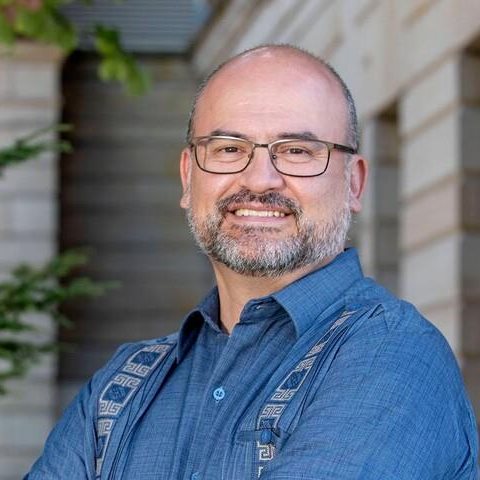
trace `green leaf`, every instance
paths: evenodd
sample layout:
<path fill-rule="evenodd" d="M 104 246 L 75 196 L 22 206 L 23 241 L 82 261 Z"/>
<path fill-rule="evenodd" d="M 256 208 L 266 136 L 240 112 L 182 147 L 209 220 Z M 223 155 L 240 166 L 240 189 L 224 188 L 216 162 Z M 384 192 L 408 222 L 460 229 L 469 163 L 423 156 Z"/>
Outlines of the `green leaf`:
<path fill-rule="evenodd" d="M 151 84 L 149 76 L 137 63 L 131 55 L 125 52 L 121 44 L 119 35 L 116 30 L 101 25 L 97 25 L 94 32 L 95 46 L 102 59 L 98 71 L 99 77 L 105 81 L 116 81 L 124 85 L 128 93 L 132 95 L 141 95 L 147 92 L 150 88 Z"/>
<path fill-rule="evenodd" d="M 21 6 L 16 6 L 16 14 L 14 24 L 15 33 L 36 40 L 57 45 L 68 52 L 72 51 L 76 46 L 78 42 L 78 36 L 74 27 L 71 22 L 54 7 L 45 2 L 41 8 L 34 11 Z"/>
<path fill-rule="evenodd" d="M 6 332 L 7 331 L 16 333 L 26 331 L 32 331 L 36 328 L 31 325 L 21 322 L 19 318 L 14 315 L 10 315 L 10 318 L 6 317 L 0 316 L 0 331 Z"/>
<path fill-rule="evenodd" d="M 70 125 L 61 124 L 39 129 L 24 137 L 17 139 L 11 146 L 0 148 L 0 169 L 9 165 L 23 162 L 27 160 L 32 159 L 46 152 L 69 153 L 72 151 L 72 146 L 68 141 L 60 140 L 50 140 L 46 141 L 36 140 L 50 132 L 64 132 L 72 129 Z"/>
<path fill-rule="evenodd" d="M 32 37 L 36 38 L 39 34 L 41 32 L 43 11 L 33 12 L 23 7 L 17 7 L 14 22 L 14 27 L 16 32 L 20 34 L 28 37 Z"/>
<path fill-rule="evenodd" d="M 15 39 L 15 35 L 13 27 L 9 23 L 6 19 L 4 15 L 0 11 L 0 42 L 10 46 L 13 45 Z"/>

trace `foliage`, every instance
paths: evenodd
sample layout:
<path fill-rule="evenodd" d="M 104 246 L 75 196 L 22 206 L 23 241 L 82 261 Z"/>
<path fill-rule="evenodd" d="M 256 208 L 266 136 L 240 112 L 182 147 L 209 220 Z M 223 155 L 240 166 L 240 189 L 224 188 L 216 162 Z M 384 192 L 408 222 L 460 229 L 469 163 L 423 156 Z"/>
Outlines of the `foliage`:
<path fill-rule="evenodd" d="M 20 376 L 43 354 L 59 347 L 55 343 L 38 341 L 39 328 L 32 323 L 32 314 L 40 314 L 49 316 L 64 326 L 69 323 L 59 309 L 68 300 L 80 297 L 89 297 L 101 295 L 108 289 L 114 287 L 114 283 L 97 283 L 86 277 L 76 278 L 69 276 L 74 269 L 86 263 L 88 256 L 84 251 L 66 251 L 42 267 L 22 265 L 13 270 L 8 280 L 0 282 L 0 394 L 5 393 L 5 380 Z M 0 43 L 13 50 L 18 39 L 26 39 L 56 45 L 68 54 L 78 46 L 80 34 L 69 20 L 62 14 L 61 7 L 76 0 L 0 0 Z M 85 32 L 92 36 L 94 45 L 100 56 L 99 75 L 102 80 L 121 82 L 130 94 L 138 95 L 146 93 L 150 86 L 149 76 L 137 64 L 132 56 L 124 51 L 117 30 L 98 24 L 92 32 Z M 27 161 L 47 152 L 67 153 L 72 150 L 69 141 L 57 140 L 55 134 L 70 130 L 70 125 L 57 125 L 38 130 L 17 140 L 11 146 L 0 148 L 0 177 L 5 167 Z M 87 7 L 95 2 L 91 0 L 79 0 Z"/>
<path fill-rule="evenodd" d="M 71 125 L 60 124 L 38 130 L 24 137 L 17 139 L 11 146 L 0 149 L 0 174 L 1 169 L 9 165 L 20 163 L 38 156 L 45 152 L 52 151 L 62 153 L 67 153 L 71 152 L 71 146 L 69 142 L 61 140 L 50 140 L 42 139 L 45 135 L 51 132 L 63 132 L 71 130 Z"/>
<path fill-rule="evenodd" d="M 84 265 L 89 257 L 85 251 L 69 250 L 58 256 L 42 267 L 34 267 L 24 264 L 14 269 L 9 280 L 0 282 L 0 395 L 6 392 L 4 384 L 7 379 L 23 375 L 32 364 L 44 353 L 52 351 L 58 347 L 54 343 L 33 341 L 32 336 L 39 331 L 28 319 L 28 315 L 33 313 L 47 315 L 61 324 L 68 325 L 69 323 L 59 309 L 65 301 L 81 297 L 89 297 L 101 295 L 115 284 L 111 283 L 97 283 L 86 277 L 69 278 L 75 268 Z M 0 149 L 0 173 L 5 167 L 32 159 L 46 152 L 69 152 L 72 148 L 67 141 L 44 138 L 53 133 L 69 131 L 72 127 L 68 125 L 59 125 L 41 129 L 16 140 L 13 145 Z"/>
<path fill-rule="evenodd" d="M 60 311 L 59 307 L 66 301 L 73 298 L 99 296 L 114 285 L 113 283 L 97 283 L 86 277 L 79 277 L 68 279 L 73 269 L 86 263 L 88 257 L 86 252 L 71 250 L 55 258 L 46 265 L 39 268 L 30 266 L 25 264 L 18 267 L 12 272 L 11 279 L 0 283 L 0 394 L 5 392 L 4 380 L 22 375 L 39 357 L 43 353 L 56 349 L 55 344 L 36 341 L 24 333 L 38 333 L 38 329 L 28 319 L 28 314 L 46 314 L 61 324 L 68 325 L 69 321 Z"/>
<path fill-rule="evenodd" d="M 70 20 L 62 14 L 61 7 L 67 4 L 74 3 L 76 0 L 0 0 L 0 42 L 12 47 L 18 39 L 23 38 L 55 45 L 64 50 L 67 54 L 71 52 L 78 46 L 80 34 Z M 92 36 L 94 45 L 100 56 L 99 76 L 106 81 L 117 81 L 124 85 L 130 94 L 139 95 L 146 93 L 150 86 L 150 79 L 144 70 L 139 67 L 132 56 L 123 49 L 118 32 L 114 29 L 103 25 L 97 25 L 93 31 L 86 33 Z M 95 2 L 84 0 L 85 8 Z"/>

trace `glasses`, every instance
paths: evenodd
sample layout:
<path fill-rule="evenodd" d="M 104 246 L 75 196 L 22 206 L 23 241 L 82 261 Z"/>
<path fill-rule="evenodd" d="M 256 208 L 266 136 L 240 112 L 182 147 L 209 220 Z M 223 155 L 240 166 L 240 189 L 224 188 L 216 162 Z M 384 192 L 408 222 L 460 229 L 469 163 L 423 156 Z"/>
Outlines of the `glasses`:
<path fill-rule="evenodd" d="M 335 149 L 350 154 L 357 153 L 353 148 L 338 144 L 319 140 L 287 139 L 278 140 L 268 144 L 260 144 L 236 137 L 224 136 L 203 136 L 194 138 L 190 146 L 194 151 L 197 164 L 200 169 L 206 172 L 217 174 L 232 174 L 241 172 L 247 168 L 253 157 L 256 148 L 267 148 L 271 162 L 278 172 L 285 175 L 297 177 L 312 177 L 322 175 L 327 169 L 329 162 L 331 150 Z"/>

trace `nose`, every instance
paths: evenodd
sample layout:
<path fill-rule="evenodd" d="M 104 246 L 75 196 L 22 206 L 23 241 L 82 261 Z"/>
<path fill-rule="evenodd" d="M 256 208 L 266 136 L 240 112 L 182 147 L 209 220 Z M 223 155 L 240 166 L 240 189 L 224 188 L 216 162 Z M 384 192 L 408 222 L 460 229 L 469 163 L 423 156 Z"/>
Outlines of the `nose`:
<path fill-rule="evenodd" d="M 276 170 L 269 155 L 266 145 L 256 145 L 256 146 L 252 153 L 252 157 L 248 166 L 241 174 L 240 180 L 241 186 L 248 189 L 253 192 L 261 193 L 267 191 L 280 189 L 284 184 L 284 176 Z"/>

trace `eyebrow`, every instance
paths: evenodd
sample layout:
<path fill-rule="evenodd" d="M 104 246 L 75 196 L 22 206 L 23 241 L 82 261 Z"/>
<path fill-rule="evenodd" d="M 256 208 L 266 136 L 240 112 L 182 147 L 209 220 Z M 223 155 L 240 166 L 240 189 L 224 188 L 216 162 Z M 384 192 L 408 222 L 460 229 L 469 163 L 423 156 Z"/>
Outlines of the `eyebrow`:
<path fill-rule="evenodd" d="M 286 139 L 290 138 L 304 140 L 319 140 L 319 138 L 313 133 L 309 131 L 303 131 L 301 132 L 283 132 L 278 135 L 279 140 L 280 139 Z"/>
<path fill-rule="evenodd" d="M 286 131 L 278 134 L 276 139 L 288 139 L 311 140 L 319 140 L 319 138 L 313 133 L 309 131 L 291 132 Z M 227 136 L 234 137 L 247 140 L 252 141 L 248 136 L 239 132 L 219 129 L 217 129 L 210 132 L 210 136 Z"/>
<path fill-rule="evenodd" d="M 226 130 L 218 129 L 211 131 L 209 136 L 225 136 L 234 137 L 247 140 L 251 140 L 246 135 L 239 132 Z"/>

